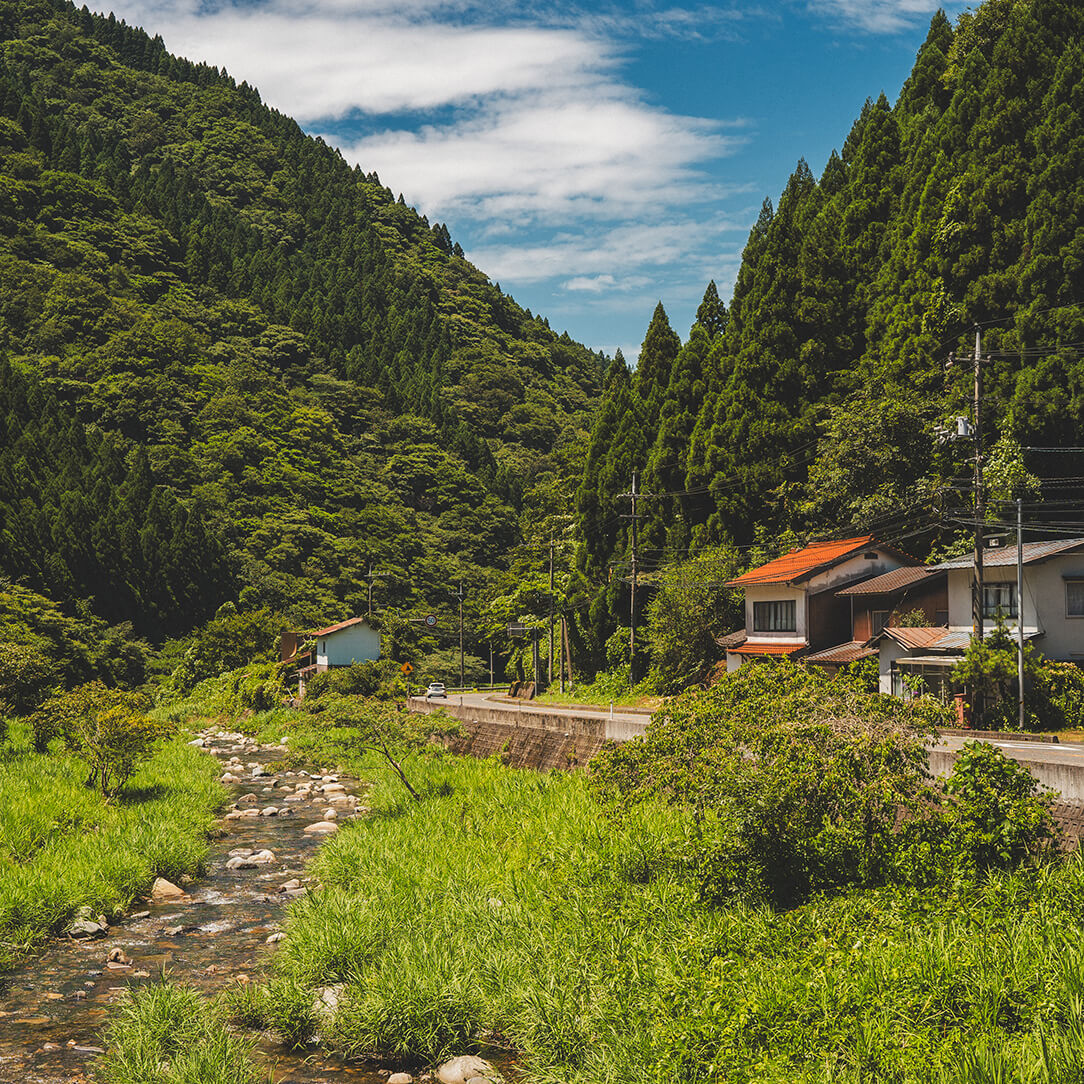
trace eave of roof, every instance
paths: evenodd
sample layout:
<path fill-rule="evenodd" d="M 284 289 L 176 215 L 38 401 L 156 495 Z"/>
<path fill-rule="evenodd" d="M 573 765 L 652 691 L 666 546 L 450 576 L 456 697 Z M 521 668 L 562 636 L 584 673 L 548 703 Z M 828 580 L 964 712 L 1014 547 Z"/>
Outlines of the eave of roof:
<path fill-rule="evenodd" d="M 873 534 L 854 538 L 813 543 L 779 557 L 728 582 L 727 586 L 747 586 L 759 584 L 781 584 L 799 582 L 857 552 L 870 547 L 874 542 Z"/>
<path fill-rule="evenodd" d="M 729 649 L 732 653 L 742 655 L 791 655 L 804 650 L 809 646 L 806 642 L 783 642 L 750 644 L 748 642 L 740 646 Z"/>
<path fill-rule="evenodd" d="M 841 597 L 891 594 L 930 580 L 944 574 L 944 569 L 936 569 L 923 566 L 904 566 L 841 589 L 835 593 Z"/>
<path fill-rule="evenodd" d="M 808 663 L 826 665 L 845 665 L 869 657 L 877 656 L 878 652 L 876 648 L 871 646 L 865 641 L 851 641 L 804 657 L 803 661 Z"/>
<path fill-rule="evenodd" d="M 1073 552 L 1084 547 L 1084 538 L 1072 538 L 1029 542 L 1023 543 L 1023 564 L 1033 564 L 1066 553 Z M 1014 566 L 1017 562 L 1017 548 L 1013 545 L 984 550 L 983 561 L 985 567 L 999 567 Z M 974 557 L 970 555 L 931 566 L 935 570 L 953 570 L 971 568 L 974 562 Z"/>
<path fill-rule="evenodd" d="M 315 631 L 310 635 L 314 637 L 325 637 L 341 630 L 361 624 L 367 624 L 366 618 L 360 617 L 346 620 L 325 628 Z"/>

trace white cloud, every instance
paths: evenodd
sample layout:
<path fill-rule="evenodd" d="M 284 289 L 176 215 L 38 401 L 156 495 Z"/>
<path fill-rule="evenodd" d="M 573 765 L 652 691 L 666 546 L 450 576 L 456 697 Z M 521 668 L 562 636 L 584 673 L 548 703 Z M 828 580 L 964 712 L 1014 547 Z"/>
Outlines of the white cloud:
<path fill-rule="evenodd" d="M 894 33 L 911 28 L 921 19 L 930 17 L 939 8 L 962 8 L 964 3 L 947 3 L 943 0 L 810 0 L 809 6 L 812 11 L 827 14 L 849 27 L 872 33 Z"/>

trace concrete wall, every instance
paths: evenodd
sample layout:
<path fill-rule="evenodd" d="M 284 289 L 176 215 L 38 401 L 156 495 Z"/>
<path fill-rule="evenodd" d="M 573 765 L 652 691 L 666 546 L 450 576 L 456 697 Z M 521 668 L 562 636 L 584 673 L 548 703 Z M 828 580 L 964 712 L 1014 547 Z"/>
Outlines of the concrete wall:
<path fill-rule="evenodd" d="M 1058 792 L 1060 800 L 1066 803 L 1079 804 L 1084 803 L 1084 767 L 1073 764 L 1047 762 L 1029 759 L 1020 761 L 1040 783 Z M 954 751 L 942 749 L 936 749 L 930 752 L 930 770 L 935 776 L 946 777 L 951 774 L 956 755 Z M 1008 757 L 1012 755 L 1010 751 L 1003 750 Z"/>
<path fill-rule="evenodd" d="M 317 666 L 347 666 L 356 662 L 371 661 L 380 658 L 380 633 L 365 624 L 357 624 L 320 638 L 316 641 L 315 662 Z"/>
<path fill-rule="evenodd" d="M 807 596 L 805 590 L 783 585 L 753 585 L 746 588 L 745 592 L 746 634 L 750 643 L 763 643 L 777 641 L 801 641 L 807 639 L 808 617 L 806 606 Z M 756 631 L 754 627 L 754 603 L 795 600 L 796 631 Z"/>

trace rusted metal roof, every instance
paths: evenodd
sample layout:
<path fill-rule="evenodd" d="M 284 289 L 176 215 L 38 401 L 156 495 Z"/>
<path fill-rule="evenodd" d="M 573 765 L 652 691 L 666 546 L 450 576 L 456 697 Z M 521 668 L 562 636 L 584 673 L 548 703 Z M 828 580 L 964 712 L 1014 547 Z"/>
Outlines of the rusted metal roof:
<path fill-rule="evenodd" d="M 910 650 L 927 649 L 935 646 L 942 647 L 942 643 L 950 634 L 950 630 L 943 626 L 921 627 L 902 627 L 890 626 L 883 629 L 883 633 Z M 967 642 L 965 638 L 964 647 Z"/>
<path fill-rule="evenodd" d="M 892 594 L 943 574 L 943 569 L 934 569 L 921 566 L 902 567 L 842 589 L 835 593 L 840 597 Z"/>
<path fill-rule="evenodd" d="M 824 665 L 845 665 L 869 657 L 878 655 L 877 648 L 869 646 L 866 641 L 851 641 L 804 657 L 803 662 Z"/>
<path fill-rule="evenodd" d="M 721 647 L 730 650 L 740 646 L 746 642 L 747 636 L 745 628 L 716 638 L 716 643 Z"/>
<path fill-rule="evenodd" d="M 744 655 L 788 656 L 806 649 L 808 645 L 804 642 L 789 642 L 782 641 L 778 642 L 758 643 L 754 644 L 746 643 L 730 650 L 735 654 Z"/>
<path fill-rule="evenodd" d="M 1084 538 L 1074 538 L 1029 542 L 1023 544 L 1023 564 L 1035 563 L 1060 554 L 1073 552 L 1084 547 Z M 985 567 L 996 567 L 1015 566 L 1017 562 L 1017 549 L 1015 545 L 1007 546 L 984 550 L 983 561 Z M 947 561 L 932 567 L 937 570 L 960 569 L 972 567 L 974 560 L 972 555 Z"/>
<path fill-rule="evenodd" d="M 800 581 L 854 553 L 870 547 L 874 540 L 872 534 L 848 539 L 813 543 L 777 558 L 730 581 L 726 586 L 746 586 L 760 584 L 784 584 Z"/>
<path fill-rule="evenodd" d="M 367 618 L 359 617 L 340 622 L 334 625 L 315 631 L 311 635 L 315 637 L 324 637 L 347 628 L 362 624 L 367 624 Z"/>

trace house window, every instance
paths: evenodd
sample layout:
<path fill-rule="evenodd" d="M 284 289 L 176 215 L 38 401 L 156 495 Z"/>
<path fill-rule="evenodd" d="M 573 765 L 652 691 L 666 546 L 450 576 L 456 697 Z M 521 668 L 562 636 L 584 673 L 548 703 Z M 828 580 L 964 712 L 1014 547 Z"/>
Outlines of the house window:
<path fill-rule="evenodd" d="M 991 583 L 983 585 L 983 619 L 995 619 L 999 616 L 1006 618 L 1015 618 L 1017 613 L 1016 586 L 1012 583 Z"/>
<path fill-rule="evenodd" d="M 792 632 L 796 631 L 796 600 L 785 600 L 768 602 L 753 602 L 753 628 L 755 632 Z"/>
<path fill-rule="evenodd" d="M 1068 617 L 1084 617 L 1084 579 L 1079 580 L 1070 580 L 1066 582 L 1066 612 Z"/>
<path fill-rule="evenodd" d="M 871 614 L 871 635 L 875 636 L 882 632 L 888 622 L 890 610 L 873 610 Z"/>

